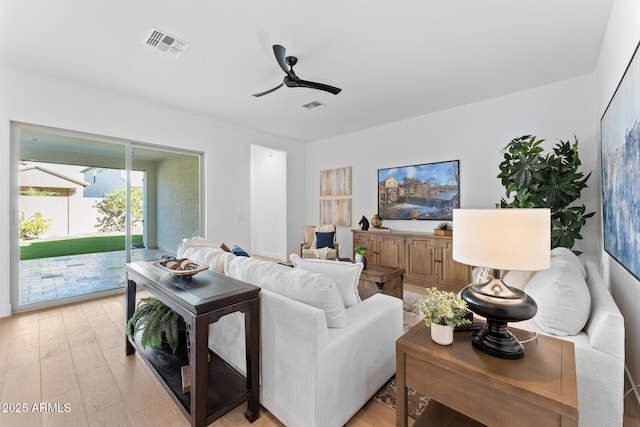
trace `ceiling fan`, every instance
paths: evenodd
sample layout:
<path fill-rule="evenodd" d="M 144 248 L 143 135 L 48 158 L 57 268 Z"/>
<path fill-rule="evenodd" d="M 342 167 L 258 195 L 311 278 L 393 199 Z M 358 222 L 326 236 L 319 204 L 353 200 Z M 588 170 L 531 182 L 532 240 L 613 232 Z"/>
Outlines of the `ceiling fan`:
<path fill-rule="evenodd" d="M 302 80 L 295 73 L 293 69 L 298 60 L 296 56 L 286 56 L 286 50 L 283 46 L 275 44 L 277 45 L 273 45 L 273 51 L 279 65 L 286 74 L 282 82 L 277 86 L 264 92 L 253 94 L 254 97 L 259 97 L 270 93 L 280 88 L 284 85 L 288 87 L 301 87 L 321 90 L 329 92 L 336 95 L 342 90 L 336 87 L 320 83 Z"/>

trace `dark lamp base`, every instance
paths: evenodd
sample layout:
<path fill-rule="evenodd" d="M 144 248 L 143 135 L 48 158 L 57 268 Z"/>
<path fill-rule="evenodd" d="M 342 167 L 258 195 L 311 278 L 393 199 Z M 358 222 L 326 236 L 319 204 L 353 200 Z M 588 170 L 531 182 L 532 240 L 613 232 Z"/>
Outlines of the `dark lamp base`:
<path fill-rule="evenodd" d="M 472 336 L 472 343 L 474 347 L 483 352 L 492 356 L 500 358 L 513 360 L 522 358 L 524 355 L 524 348 L 508 329 L 506 322 L 502 322 L 488 319 L 486 325 Z"/>
<path fill-rule="evenodd" d="M 521 321 L 532 318 L 537 313 L 537 306 L 534 300 L 521 290 L 507 286 L 498 277 L 485 284 L 475 284 L 467 286 L 461 293 L 462 299 L 466 301 L 470 310 L 487 319 L 487 324 L 472 336 L 472 345 L 479 350 L 492 356 L 505 359 L 518 359 L 524 357 L 524 348 L 508 329 L 507 322 Z"/>

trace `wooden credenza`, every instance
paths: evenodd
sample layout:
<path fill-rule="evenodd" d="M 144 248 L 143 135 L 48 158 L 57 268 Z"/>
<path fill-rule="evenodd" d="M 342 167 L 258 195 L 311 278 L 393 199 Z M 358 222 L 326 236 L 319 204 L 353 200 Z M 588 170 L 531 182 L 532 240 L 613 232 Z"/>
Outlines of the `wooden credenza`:
<path fill-rule="evenodd" d="M 353 236 L 353 246 L 362 245 L 367 246 L 367 259 L 368 263 L 393 267 L 404 269 L 404 283 L 417 286 L 426 287 L 435 286 L 442 290 L 457 292 L 467 285 L 471 283 L 472 273 L 472 267 L 452 260 L 452 236 L 442 236 L 424 232 L 409 232 L 403 231 L 370 229 L 366 231 L 358 230 L 352 230 Z"/>

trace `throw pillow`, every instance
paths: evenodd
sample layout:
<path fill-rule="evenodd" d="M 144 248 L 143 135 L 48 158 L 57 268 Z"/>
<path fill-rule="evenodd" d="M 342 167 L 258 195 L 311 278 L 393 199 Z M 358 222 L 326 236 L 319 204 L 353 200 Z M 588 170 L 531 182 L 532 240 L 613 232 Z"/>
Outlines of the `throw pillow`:
<path fill-rule="evenodd" d="M 589 318 L 591 310 L 591 295 L 585 279 L 580 270 L 573 262 L 559 257 L 551 257 L 551 268 L 536 273 L 526 286 L 526 291 L 536 302 L 538 306 L 538 312 L 533 320 L 544 332 L 558 336 L 564 336 L 575 335 L 583 329 Z"/>
<path fill-rule="evenodd" d="M 228 262 L 225 268 L 226 275 L 261 287 L 270 291 L 320 309 L 324 311 L 327 327 L 332 328 L 342 328 L 347 326 L 347 318 L 343 300 L 335 282 L 323 275 L 300 269 L 290 268 L 271 262 L 258 260 L 254 258 L 237 257 Z"/>
<path fill-rule="evenodd" d="M 244 250 L 238 246 L 236 245 L 235 245 L 231 248 L 231 252 L 237 256 L 249 257 L 250 255 Z"/>
<path fill-rule="evenodd" d="M 550 255 L 551 258 L 561 258 L 572 263 L 581 273 L 586 280 L 587 275 L 586 270 L 584 266 L 576 254 L 569 249 L 564 247 L 556 247 L 551 250 Z"/>
<path fill-rule="evenodd" d="M 220 248 L 226 252 L 231 252 L 231 250 L 225 243 L 221 243 L 220 246 Z"/>
<path fill-rule="evenodd" d="M 335 232 L 316 232 L 316 249 L 327 247 L 335 250 L 334 244 L 334 240 Z"/>
<path fill-rule="evenodd" d="M 363 267 L 363 263 L 354 263 L 320 259 L 304 259 L 295 254 L 291 254 L 290 259 L 294 267 L 316 273 L 322 274 L 333 280 L 336 284 L 344 302 L 345 307 L 349 307 L 356 304 L 361 301 L 357 288 Z"/>

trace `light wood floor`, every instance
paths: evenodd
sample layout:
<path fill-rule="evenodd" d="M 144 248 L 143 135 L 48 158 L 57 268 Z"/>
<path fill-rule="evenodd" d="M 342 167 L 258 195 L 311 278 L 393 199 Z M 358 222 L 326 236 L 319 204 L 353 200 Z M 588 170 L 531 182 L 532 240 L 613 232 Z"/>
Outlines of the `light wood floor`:
<path fill-rule="evenodd" d="M 36 427 L 41 426 L 189 426 L 185 418 L 139 356 L 124 356 L 124 295 L 119 295 L 51 309 L 14 315 L 0 320 L 0 426 Z M 355 427 L 395 426 L 395 411 L 371 400 L 347 425 Z M 253 425 L 259 427 L 283 425 L 264 409 L 259 420 L 250 425 L 244 417 L 244 404 L 211 425 L 222 427 Z M 27 410 L 19 413 L 11 412 L 19 409 Z"/>
<path fill-rule="evenodd" d="M 188 426 L 187 421 L 139 356 L 124 356 L 124 296 L 120 295 L 56 308 L 14 315 L 0 320 L 0 426 L 36 427 L 41 426 Z M 395 411 L 381 404 L 371 400 L 346 424 L 350 427 L 395 427 Z M 243 416 L 244 404 L 211 425 L 225 427 L 237 426 L 278 427 L 283 425 L 263 408 L 260 419 L 250 425 Z M 632 395 L 625 400 L 625 414 L 624 427 L 639 427 L 638 423 L 627 408 Z M 420 287 L 409 287 L 412 292 L 424 292 Z M 19 409 L 27 409 L 21 413 L 12 412 Z"/>

